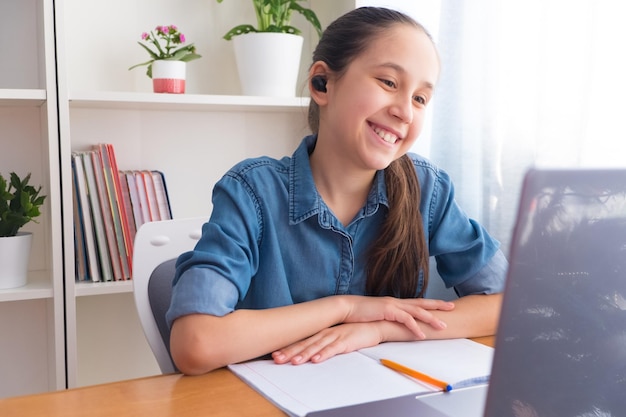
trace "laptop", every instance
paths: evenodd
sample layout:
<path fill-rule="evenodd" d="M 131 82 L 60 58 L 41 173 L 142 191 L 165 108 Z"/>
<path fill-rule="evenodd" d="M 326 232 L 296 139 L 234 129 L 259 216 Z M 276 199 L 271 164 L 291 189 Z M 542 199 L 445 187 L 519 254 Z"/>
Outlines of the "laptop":
<path fill-rule="evenodd" d="M 626 170 L 581 170 L 530 170 L 525 179 L 510 255 L 510 269 L 504 297 L 485 411 L 485 417 L 533 416 L 621 416 L 626 414 Z"/>
<path fill-rule="evenodd" d="M 523 183 L 509 257 L 510 264 L 497 336 L 490 384 L 457 391 L 424 396 L 407 396 L 310 414 L 317 417 L 414 417 L 571 417 L 585 416 L 612 417 L 626 414 L 626 169 L 534 169 L 527 171 Z"/>

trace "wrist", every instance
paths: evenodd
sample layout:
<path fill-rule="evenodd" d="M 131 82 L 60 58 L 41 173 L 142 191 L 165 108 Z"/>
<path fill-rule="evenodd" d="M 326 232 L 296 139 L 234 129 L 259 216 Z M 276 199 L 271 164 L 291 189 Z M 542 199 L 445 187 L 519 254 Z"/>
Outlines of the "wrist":
<path fill-rule="evenodd" d="M 376 322 L 380 337 L 380 343 L 386 342 L 397 341 L 409 341 L 416 340 L 415 335 L 405 326 L 397 322 L 393 322 L 384 320 L 382 321 Z"/>
<path fill-rule="evenodd" d="M 347 295 L 337 295 L 332 298 L 335 298 L 338 305 L 338 309 L 339 315 L 336 323 L 334 324 L 339 324 L 349 322 L 348 318 L 349 318 L 353 308 L 352 304 L 351 297 Z"/>

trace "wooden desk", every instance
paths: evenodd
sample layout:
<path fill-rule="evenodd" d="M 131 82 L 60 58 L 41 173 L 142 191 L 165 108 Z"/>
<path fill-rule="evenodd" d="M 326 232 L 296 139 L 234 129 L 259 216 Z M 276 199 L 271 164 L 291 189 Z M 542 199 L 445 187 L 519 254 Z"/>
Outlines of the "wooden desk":
<path fill-rule="evenodd" d="M 243 382 L 225 367 L 204 375 L 191 377 L 178 374 L 162 375 L 48 393 L 4 399 L 0 399 L 0 416 L 5 417 L 74 416 L 105 417 L 135 417 L 139 416 L 160 417 L 210 416 L 215 417 L 247 416 L 262 417 L 285 417 L 284 413 Z M 494 337 L 473 338 L 473 340 L 490 346 L 494 345 Z"/>

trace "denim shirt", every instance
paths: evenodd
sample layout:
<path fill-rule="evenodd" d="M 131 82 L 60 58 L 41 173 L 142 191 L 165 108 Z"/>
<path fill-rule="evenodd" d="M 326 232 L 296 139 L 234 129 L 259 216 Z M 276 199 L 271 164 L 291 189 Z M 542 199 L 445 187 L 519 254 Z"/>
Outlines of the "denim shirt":
<path fill-rule="evenodd" d="M 178 257 L 171 304 L 166 317 L 170 325 L 178 317 L 194 313 L 201 313 L 222 316 L 240 308 L 262 309 L 293 304 L 337 294 L 365 294 L 366 270 L 368 250 L 388 212 L 388 203 L 383 171 L 377 172 L 365 205 L 345 228 L 324 202 L 316 189 L 309 162 L 309 155 L 315 147 L 316 136 L 307 136 L 291 157 L 285 157 L 279 160 L 263 157 L 245 160 L 226 173 L 213 189 L 213 210 L 209 221 L 203 225 L 202 236 L 194 249 Z M 420 207 L 430 256 L 435 256 L 438 271 L 448 288 L 453 287 L 459 295 L 502 292 L 508 263 L 499 249 L 499 244 L 477 223 L 468 217 L 455 202 L 453 186 L 448 175 L 420 156 L 409 154 L 414 163 L 421 189 Z"/>

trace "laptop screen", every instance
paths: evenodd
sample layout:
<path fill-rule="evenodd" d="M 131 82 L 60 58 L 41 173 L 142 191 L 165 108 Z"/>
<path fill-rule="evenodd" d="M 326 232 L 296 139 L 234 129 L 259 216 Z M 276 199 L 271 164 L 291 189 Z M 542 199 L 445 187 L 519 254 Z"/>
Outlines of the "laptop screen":
<path fill-rule="evenodd" d="M 511 244 L 510 265 L 498 332 L 485 413 L 486 417 L 592 417 L 622 416 L 626 411 L 626 170 L 533 170 L 527 173 L 522 190 L 517 220 Z"/>

